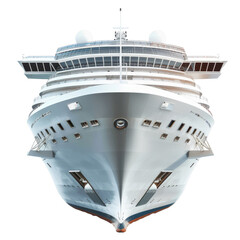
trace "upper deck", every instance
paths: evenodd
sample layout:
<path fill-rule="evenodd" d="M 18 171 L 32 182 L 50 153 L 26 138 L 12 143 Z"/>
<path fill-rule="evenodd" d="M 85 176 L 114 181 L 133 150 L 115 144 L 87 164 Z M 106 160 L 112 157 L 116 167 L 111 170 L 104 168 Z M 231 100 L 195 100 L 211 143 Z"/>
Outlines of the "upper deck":
<path fill-rule="evenodd" d="M 217 57 L 188 57 L 183 48 L 176 46 L 167 44 L 142 41 L 134 41 L 124 40 L 122 43 L 122 66 L 125 67 L 144 68 L 147 72 L 150 68 L 159 70 L 164 69 L 185 72 L 194 79 L 217 78 L 220 74 L 222 68 L 226 61 L 222 61 Z M 120 53 L 120 44 L 119 40 L 113 40 L 111 41 L 99 41 L 74 44 L 58 48 L 55 56 L 43 57 L 39 56 L 29 57 L 25 57 L 19 62 L 25 71 L 25 75 L 29 78 L 33 78 L 48 79 L 56 73 L 66 71 L 77 69 L 95 68 L 108 69 L 112 67 L 115 68 L 120 65 L 119 57 Z"/>

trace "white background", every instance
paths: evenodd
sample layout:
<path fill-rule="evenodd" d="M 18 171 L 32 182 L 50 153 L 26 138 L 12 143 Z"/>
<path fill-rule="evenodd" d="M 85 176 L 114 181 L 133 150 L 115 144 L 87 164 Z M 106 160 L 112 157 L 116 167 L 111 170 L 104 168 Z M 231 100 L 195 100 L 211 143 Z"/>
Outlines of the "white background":
<path fill-rule="evenodd" d="M 30 0 L 12 1 L 1 2 L 0 11 L 0 88 L 0 108 L 1 112 L 0 137 L 1 160 L 0 171 L 0 239 L 100 239 L 160 239 L 239 239 L 240 205 L 240 186 L 239 174 L 240 168 L 239 147 L 240 135 L 239 94 L 240 90 L 239 69 L 240 40 L 239 29 L 240 18 L 238 1 L 205 0 L 197 1 L 190 0 L 140 1 L 133 0 L 113 1 L 102 0 L 82 1 L 52 1 L 48 0 L 34 1 Z M 165 32 L 168 43 L 183 46 L 189 55 L 199 54 L 206 55 L 218 54 L 228 62 L 222 70 L 221 78 L 214 80 L 203 80 L 199 82 L 209 100 L 215 120 L 215 124 L 209 138 L 212 147 L 215 153 L 214 157 L 201 159 L 196 167 L 184 192 L 176 204 L 167 210 L 152 215 L 130 225 L 124 234 L 117 234 L 112 225 L 96 217 L 74 210 L 65 203 L 58 194 L 47 170 L 40 159 L 25 156 L 33 143 L 33 137 L 26 123 L 33 99 L 45 81 L 27 79 L 17 61 L 21 59 L 22 54 L 29 55 L 54 55 L 57 47 L 74 43 L 76 33 L 82 29 L 87 29 L 93 33 L 95 40 L 114 39 L 114 27 L 119 26 L 119 10 L 122 6 L 122 24 L 128 27 L 128 38 L 134 40 L 148 40 L 149 33 L 157 28 Z"/>

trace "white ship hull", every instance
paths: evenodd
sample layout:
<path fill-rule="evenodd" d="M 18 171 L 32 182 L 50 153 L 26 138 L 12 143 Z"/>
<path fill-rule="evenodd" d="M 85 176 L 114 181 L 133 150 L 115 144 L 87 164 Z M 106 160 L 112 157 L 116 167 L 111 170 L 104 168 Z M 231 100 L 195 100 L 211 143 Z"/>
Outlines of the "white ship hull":
<path fill-rule="evenodd" d="M 119 82 L 114 84 L 96 86 L 87 88 L 56 97 L 39 107 L 29 118 L 29 123 L 35 136 L 43 129 L 49 129 L 52 125 L 57 132 L 48 136 L 48 144 L 39 156 L 44 158 L 44 162 L 49 170 L 60 194 L 67 203 L 76 208 L 99 216 L 114 224 L 118 231 L 125 231 L 128 224 L 144 216 L 171 206 L 178 198 L 182 192 L 189 177 L 197 161 L 197 157 L 189 157 L 189 152 L 196 150 L 196 140 L 192 133 L 194 129 L 207 136 L 213 124 L 213 119 L 211 115 L 205 108 L 193 101 L 173 93 L 152 87 Z M 157 189 L 153 183 L 156 178 L 161 172 L 167 172 L 172 173 Z M 88 182 L 85 188 L 78 183 L 71 172 L 79 172 L 86 178 Z M 120 130 L 114 127 L 115 119 L 125 119 L 128 123 L 126 128 Z M 77 101 L 82 109 L 70 110 L 68 105 Z M 144 126 L 144 120 L 151 120 L 150 126 Z M 154 127 L 155 122 L 161 123 L 160 127 Z M 174 119 L 174 124 L 169 128 L 169 123 Z M 97 126 L 90 123 L 97 119 Z M 57 128 L 59 122 L 64 130 Z M 88 127 L 83 128 L 82 123 L 87 123 Z M 69 126 L 67 120 L 70 120 L 73 126 Z M 180 131 L 180 124 L 185 124 Z M 43 156 L 44 152 L 51 155 Z M 169 107 L 163 107 L 166 102 Z M 191 131 L 187 132 L 191 125 Z"/>

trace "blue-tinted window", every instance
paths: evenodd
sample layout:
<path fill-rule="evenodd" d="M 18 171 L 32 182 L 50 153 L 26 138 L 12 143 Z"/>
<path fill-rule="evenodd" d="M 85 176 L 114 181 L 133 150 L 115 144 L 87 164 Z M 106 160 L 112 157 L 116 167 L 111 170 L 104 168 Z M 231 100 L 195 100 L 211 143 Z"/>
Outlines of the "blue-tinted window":
<path fill-rule="evenodd" d="M 138 64 L 138 57 L 131 57 L 131 66 L 137 66 Z"/>
<path fill-rule="evenodd" d="M 154 59 L 155 58 L 148 58 L 147 65 L 149 67 L 153 67 Z"/>
<path fill-rule="evenodd" d="M 111 66 L 111 57 L 104 57 L 104 66 Z"/>
<path fill-rule="evenodd" d="M 66 70 L 67 66 L 65 62 L 61 62 L 60 64 L 64 70 L 65 68 Z"/>
<path fill-rule="evenodd" d="M 99 66 L 103 66 L 103 58 L 101 57 L 97 57 L 95 58 L 96 60 L 96 65 Z"/>
<path fill-rule="evenodd" d="M 155 62 L 154 67 L 160 67 L 162 60 L 163 59 L 156 59 Z"/>
<path fill-rule="evenodd" d="M 180 67 L 182 63 L 180 62 L 176 62 L 175 67 L 176 69 L 180 69 L 178 68 Z"/>
<path fill-rule="evenodd" d="M 129 66 L 130 57 L 123 57 L 122 60 L 122 64 L 125 65 Z"/>
<path fill-rule="evenodd" d="M 119 66 L 119 57 L 112 57 L 113 65 L 114 66 Z"/>
<path fill-rule="evenodd" d="M 161 68 L 162 67 L 163 68 L 167 68 L 169 61 L 167 60 L 163 60 Z"/>
<path fill-rule="evenodd" d="M 191 63 L 186 62 L 184 63 L 183 63 L 180 69 L 183 71 L 186 71 L 190 64 Z"/>
<path fill-rule="evenodd" d="M 139 66 L 146 66 L 146 62 L 147 58 L 145 57 L 140 57 L 139 62 Z"/>
<path fill-rule="evenodd" d="M 88 58 L 87 61 L 88 59 L 88 63 L 89 67 L 94 67 L 95 65 L 95 63 L 94 58 Z"/>
<path fill-rule="evenodd" d="M 87 67 L 87 63 L 86 59 L 80 59 L 81 66 L 84 68 L 85 67 Z"/>
<path fill-rule="evenodd" d="M 68 67 L 69 68 L 73 68 L 73 64 L 72 61 L 66 61 L 66 63 Z"/>
<path fill-rule="evenodd" d="M 174 64 L 175 66 L 175 61 L 170 61 L 168 68 L 171 69 L 173 69 Z"/>
<path fill-rule="evenodd" d="M 80 67 L 80 63 L 79 63 L 78 59 L 74 59 L 76 60 L 73 60 L 73 63 L 75 68 L 79 68 Z"/>

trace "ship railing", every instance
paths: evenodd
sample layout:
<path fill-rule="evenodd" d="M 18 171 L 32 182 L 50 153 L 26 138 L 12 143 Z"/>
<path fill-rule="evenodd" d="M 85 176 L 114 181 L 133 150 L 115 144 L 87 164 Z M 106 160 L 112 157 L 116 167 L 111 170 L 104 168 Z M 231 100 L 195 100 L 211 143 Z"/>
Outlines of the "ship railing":
<path fill-rule="evenodd" d="M 211 147 L 206 138 L 206 137 L 202 139 L 199 138 L 193 135 L 194 141 L 195 139 L 196 147 L 199 148 L 200 151 L 211 151 Z"/>
<path fill-rule="evenodd" d="M 45 137 L 39 141 L 39 140 L 35 138 L 35 139 L 32 145 L 31 150 L 36 151 L 40 151 L 42 147 L 46 145 L 46 142 L 50 139 L 51 135 L 47 135 L 49 136 Z"/>

